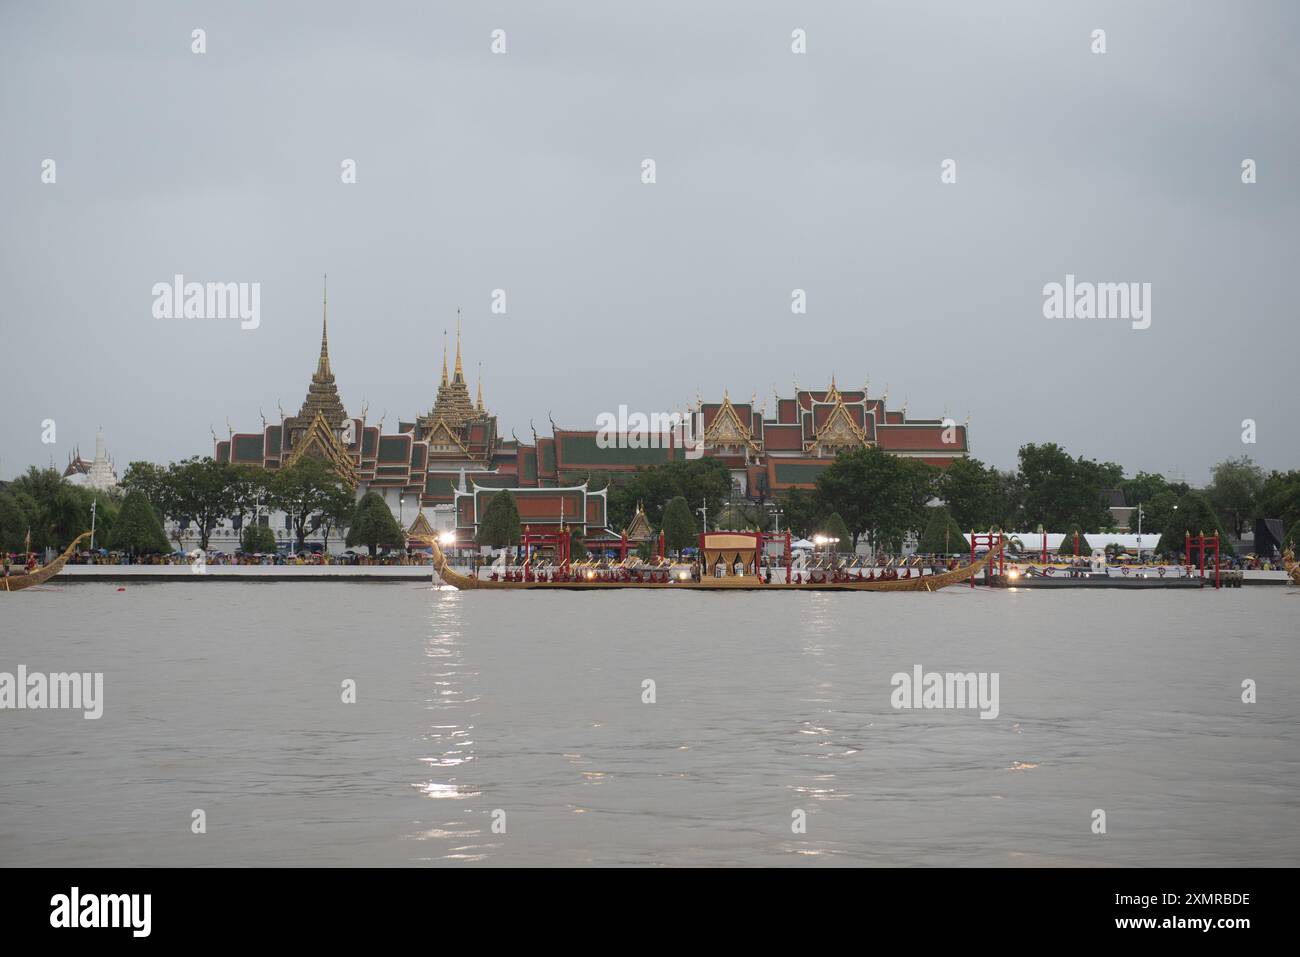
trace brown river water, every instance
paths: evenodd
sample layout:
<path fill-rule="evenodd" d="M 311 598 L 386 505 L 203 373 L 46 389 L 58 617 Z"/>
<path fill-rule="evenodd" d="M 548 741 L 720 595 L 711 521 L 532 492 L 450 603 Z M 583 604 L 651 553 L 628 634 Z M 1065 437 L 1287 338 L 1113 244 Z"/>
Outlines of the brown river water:
<path fill-rule="evenodd" d="M 103 717 L 88 721 L 76 710 L 0 710 L 0 865 L 1167 865 L 1300 865 L 1300 593 L 1282 586 L 1191 592 L 945 590 L 936 594 L 568 592 L 458 592 L 405 584 L 201 582 L 148 585 L 60 584 L 0 597 L 0 672 L 103 672 Z M 968 708 L 895 709 L 891 675 L 926 671 L 997 674 L 997 717 Z M 1242 703 L 1245 680 L 1257 682 L 1257 703 Z M 194 810 L 203 810 L 207 832 L 193 833 Z M 1105 811 L 1106 833 L 1093 833 L 1095 810 Z M 345 681 L 355 682 L 355 703 L 343 702 Z"/>

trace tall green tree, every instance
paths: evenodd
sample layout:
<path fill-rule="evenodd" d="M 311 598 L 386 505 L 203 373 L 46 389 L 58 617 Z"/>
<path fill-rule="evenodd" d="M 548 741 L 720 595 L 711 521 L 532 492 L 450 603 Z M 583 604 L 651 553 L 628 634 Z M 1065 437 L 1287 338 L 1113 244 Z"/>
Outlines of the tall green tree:
<path fill-rule="evenodd" d="M 1198 492 L 1189 492 L 1179 499 L 1176 508 L 1172 508 L 1163 526 L 1158 548 L 1165 555 L 1183 555 L 1185 542 L 1185 534 L 1196 536 L 1203 532 L 1207 535 L 1218 533 L 1220 537 L 1220 549 L 1222 554 L 1233 554 L 1232 546 L 1226 539 L 1226 532 L 1207 496 Z"/>
<path fill-rule="evenodd" d="M 938 494 L 946 503 L 946 512 L 959 527 L 967 529 L 986 528 L 998 523 L 1001 518 L 999 504 L 996 499 L 996 471 L 985 467 L 979 460 L 972 458 L 957 458 L 945 469 L 938 480 Z"/>
<path fill-rule="evenodd" d="M 353 490 L 341 482 L 337 487 L 329 490 L 317 514 L 312 520 L 313 530 L 321 532 L 323 549 L 328 550 L 331 532 L 340 531 L 346 536 L 346 529 L 355 511 L 356 498 Z"/>
<path fill-rule="evenodd" d="M 1210 503 L 1221 517 L 1225 518 L 1238 539 L 1255 512 L 1256 500 L 1265 488 L 1266 479 L 1264 471 L 1247 456 L 1243 455 L 1238 458 L 1225 460 L 1215 465 L 1212 470 L 1212 481 L 1206 493 Z"/>
<path fill-rule="evenodd" d="M 874 548 L 899 550 L 907 533 L 921 529 L 926 520 L 925 507 L 935 490 L 935 470 L 919 461 L 901 458 L 873 446 L 843 453 L 817 477 L 816 497 L 826 512 L 838 512 L 851 534 L 853 548 L 863 534 L 869 535 Z"/>
<path fill-rule="evenodd" d="M 511 548 L 519 545 L 522 535 L 521 523 L 516 501 L 513 495 L 507 488 L 492 494 L 480 522 L 477 539 L 479 545 L 495 548 Z"/>
<path fill-rule="evenodd" d="M 145 461 L 136 461 L 129 464 L 122 477 L 120 484 L 124 492 L 140 491 L 154 507 L 161 512 L 167 483 L 167 468 Z"/>
<path fill-rule="evenodd" d="M 350 520 L 345 542 L 348 547 L 368 547 L 372 559 L 376 555 L 378 548 L 386 546 L 400 546 L 404 544 L 404 533 L 389 507 L 380 495 L 373 491 L 367 491 L 356 504 Z"/>
<path fill-rule="evenodd" d="M 587 559 L 589 553 L 584 541 L 580 526 L 573 526 L 570 532 L 569 540 L 570 556 L 571 560 L 576 561 Z"/>
<path fill-rule="evenodd" d="M 241 527 L 255 519 L 259 512 L 260 507 L 269 503 L 269 489 L 273 474 L 260 466 L 242 464 L 230 466 L 231 516 L 237 527 Z"/>
<path fill-rule="evenodd" d="M 832 512 L 822 525 L 821 534 L 828 538 L 837 540 L 832 544 L 830 550 L 836 552 L 848 552 L 853 550 L 853 537 L 846 524 L 838 512 Z"/>
<path fill-rule="evenodd" d="M 170 545 L 157 513 L 142 491 L 136 489 L 127 493 L 120 508 L 109 539 L 111 547 L 132 555 L 170 552 Z"/>
<path fill-rule="evenodd" d="M 969 552 L 969 542 L 963 531 L 945 507 L 933 507 L 928 509 L 929 517 L 919 540 L 918 549 L 921 553 L 934 555 L 939 554 L 963 554 Z"/>
<path fill-rule="evenodd" d="M 696 546 L 698 539 L 698 533 L 694 517 L 685 497 L 676 495 L 668 504 L 663 513 L 663 527 L 666 548 L 677 553 L 679 557 L 682 549 Z"/>
<path fill-rule="evenodd" d="M 167 467 L 160 492 L 161 503 L 155 502 L 166 516 L 180 523 L 189 523 L 196 527 L 199 538 L 199 547 L 206 552 L 211 532 L 218 523 L 232 512 L 235 504 L 234 483 L 234 471 L 230 465 L 203 457 L 192 457 Z"/>
<path fill-rule="evenodd" d="M 693 510 L 707 505 L 710 515 L 717 515 L 732 493 L 731 475 L 726 464 L 711 456 L 696 460 L 675 460 L 663 465 L 640 469 L 623 480 L 610 485 L 608 495 L 608 510 L 611 527 L 623 528 L 631 521 L 638 503 L 643 504 L 648 520 L 656 527 L 662 524 L 664 508 L 671 499 L 678 496 L 685 498 Z"/>
<path fill-rule="evenodd" d="M 1156 495 L 1169 489 L 1169 484 L 1163 475 L 1158 473 L 1151 473 L 1140 471 L 1135 477 L 1122 479 L 1117 486 L 1124 494 L 1127 506 L 1135 507 L 1140 503 L 1150 502 Z"/>
<path fill-rule="evenodd" d="M 1050 531 L 1068 528 L 1102 528 L 1109 524 L 1110 518 L 1102 493 L 1108 475 L 1098 463 L 1081 458 L 1072 458 L 1054 442 L 1038 445 L 1030 443 L 1019 450 L 1020 474 L 1024 490 L 1024 518 L 1035 526 L 1041 524 Z"/>
<path fill-rule="evenodd" d="M 35 526 L 38 534 L 40 530 L 40 519 L 39 506 L 30 495 L 15 488 L 0 490 L 0 552 L 19 552 L 24 546 L 28 531 Z"/>
<path fill-rule="evenodd" d="M 1284 528 L 1290 528 L 1300 521 L 1300 470 L 1293 470 L 1285 473 L 1274 471 L 1266 479 L 1257 499 L 1253 518 L 1275 518 L 1281 520 Z"/>
<path fill-rule="evenodd" d="M 304 456 L 293 465 L 273 473 L 268 489 L 271 506 L 286 512 L 295 535 L 296 549 L 303 550 L 309 529 L 320 523 L 326 510 L 337 507 L 345 494 L 350 498 L 351 492 L 336 472 L 325 463 L 313 457 Z"/>

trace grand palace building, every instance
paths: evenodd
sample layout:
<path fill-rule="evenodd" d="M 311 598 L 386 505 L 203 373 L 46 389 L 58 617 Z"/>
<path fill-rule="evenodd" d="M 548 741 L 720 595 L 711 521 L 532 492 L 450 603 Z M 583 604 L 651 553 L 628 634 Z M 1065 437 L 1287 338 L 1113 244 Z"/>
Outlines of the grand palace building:
<path fill-rule="evenodd" d="M 481 379 L 472 397 L 464 374 L 458 323 L 454 362 L 449 372 L 445 341 L 440 379 L 430 410 L 386 430 L 384 422 L 348 414 L 340 397 L 329 356 L 327 316 L 323 316 L 319 358 L 298 413 L 254 432 L 214 437 L 216 460 L 280 470 L 309 455 L 327 462 L 358 494 L 377 491 L 408 530 L 455 531 L 461 544 L 471 543 L 488 500 L 501 488 L 513 490 L 522 522 L 535 527 L 578 525 L 589 539 L 616 539 L 625 530 L 609 528 L 605 491 L 588 489 L 588 477 L 601 472 L 612 480 L 641 468 L 703 455 L 719 458 L 731 471 L 734 492 L 756 502 L 768 501 L 789 488 L 812 488 L 818 476 L 842 450 L 873 446 L 941 466 L 968 454 L 967 426 L 946 420 L 908 418 L 905 409 L 887 409 L 887 396 L 871 397 L 865 389 L 839 389 L 833 378 L 826 390 L 795 389 L 789 397 L 774 397 L 771 412 L 754 401 L 735 402 L 725 390 L 720 402 L 697 401 L 689 411 L 690 428 L 649 443 L 631 436 L 551 427 L 551 435 L 534 435 L 532 444 L 500 435 L 497 418 L 485 408 Z M 268 519 L 284 539 L 281 515 Z"/>

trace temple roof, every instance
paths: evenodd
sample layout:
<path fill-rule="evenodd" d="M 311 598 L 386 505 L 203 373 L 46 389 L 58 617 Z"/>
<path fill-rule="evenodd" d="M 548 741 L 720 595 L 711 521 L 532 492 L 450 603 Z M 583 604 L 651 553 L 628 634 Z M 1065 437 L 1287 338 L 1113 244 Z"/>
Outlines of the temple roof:
<path fill-rule="evenodd" d="M 327 295 L 323 301 L 322 334 L 318 366 L 309 383 L 307 394 L 296 418 L 298 427 L 308 427 L 319 414 L 332 429 L 340 429 L 348 416 L 339 396 L 329 361 L 327 319 Z"/>

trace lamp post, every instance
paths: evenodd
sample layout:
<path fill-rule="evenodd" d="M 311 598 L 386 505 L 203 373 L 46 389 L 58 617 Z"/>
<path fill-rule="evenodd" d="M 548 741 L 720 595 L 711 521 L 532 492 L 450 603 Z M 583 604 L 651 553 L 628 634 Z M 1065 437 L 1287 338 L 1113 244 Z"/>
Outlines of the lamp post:
<path fill-rule="evenodd" d="M 1138 522 L 1137 531 L 1137 548 L 1139 563 L 1142 559 L 1142 531 L 1143 509 L 1142 504 L 1140 501 L 1137 507 Z"/>
<path fill-rule="evenodd" d="M 92 506 L 91 510 L 92 516 L 90 544 L 90 549 L 93 557 L 94 547 L 95 530 L 97 507 L 97 498 L 92 499 Z"/>

